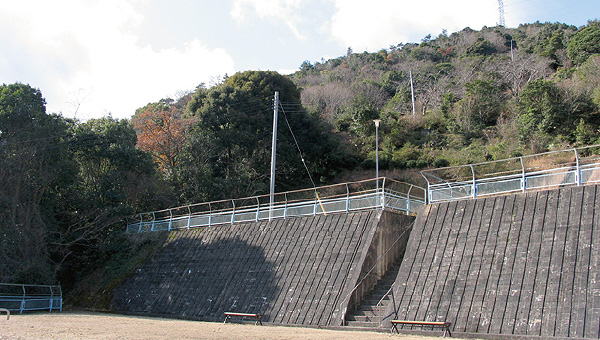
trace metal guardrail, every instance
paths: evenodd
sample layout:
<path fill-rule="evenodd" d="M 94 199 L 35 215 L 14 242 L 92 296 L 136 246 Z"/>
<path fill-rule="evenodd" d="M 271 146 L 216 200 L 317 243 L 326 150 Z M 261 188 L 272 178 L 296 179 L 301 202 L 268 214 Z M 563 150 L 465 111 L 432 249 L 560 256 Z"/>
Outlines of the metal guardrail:
<path fill-rule="evenodd" d="M 127 233 L 135 233 L 193 228 L 198 227 L 208 227 L 218 225 L 295 217 L 337 213 L 346 213 L 355 211 L 377 209 L 387 209 L 408 214 L 416 214 L 418 208 L 425 204 L 425 188 L 382 177 L 374 179 L 356 182 L 352 182 L 309 189 L 285 192 L 275 194 L 275 203 L 272 207 L 269 203 L 270 195 L 257 196 L 246 198 L 204 203 L 185 206 L 140 214 L 134 218 L 128 219 L 127 228 Z"/>
<path fill-rule="evenodd" d="M 438 203 L 456 200 L 467 199 L 522 192 L 560 187 L 600 183 L 600 145 L 544 153 L 488 162 L 426 170 L 420 171 L 428 184 L 427 197 L 429 203 Z"/>
<path fill-rule="evenodd" d="M 15 284 L 0 283 L 0 308 L 12 311 L 17 311 L 22 314 L 24 311 L 45 310 L 51 311 L 56 310 L 62 311 L 63 302 L 61 285 L 37 285 Z"/>

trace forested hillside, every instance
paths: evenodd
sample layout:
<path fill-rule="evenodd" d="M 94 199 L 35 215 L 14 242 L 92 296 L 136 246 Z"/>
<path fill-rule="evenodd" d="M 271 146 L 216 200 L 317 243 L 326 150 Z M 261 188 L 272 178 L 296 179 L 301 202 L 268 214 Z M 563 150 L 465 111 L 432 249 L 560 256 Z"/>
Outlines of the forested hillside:
<path fill-rule="evenodd" d="M 376 53 L 353 53 L 350 48 L 346 56 L 313 64 L 306 61 L 292 78 L 302 89 L 302 103 L 311 112 L 334 125 L 369 163 L 373 159 L 374 130 L 372 119 L 382 118 L 382 151 L 380 155 L 384 167 L 393 168 L 433 167 L 470 163 L 593 143 L 598 139 L 600 95 L 600 24 L 596 21 L 580 28 L 562 24 L 538 23 L 523 25 L 517 28 L 491 27 L 476 31 L 469 28 L 449 35 L 443 34 L 435 38 L 428 36 L 419 44 L 402 44 L 383 49 Z M 411 91 L 411 73 L 414 87 L 414 112 Z"/>
<path fill-rule="evenodd" d="M 137 212 L 154 210 L 172 206 L 268 193 L 273 94 L 279 90 L 281 99 L 278 147 L 277 192 L 375 176 L 375 128 L 372 119 L 380 119 L 380 159 L 383 172 L 404 180 L 419 169 L 490 160 L 600 142 L 600 21 L 579 28 L 563 24 L 535 23 L 513 28 L 493 27 L 425 37 L 421 43 L 400 44 L 372 53 L 355 53 L 349 48 L 346 56 L 314 63 L 305 61 L 297 72 L 287 77 L 271 71 L 247 71 L 224 77 L 221 82 L 210 87 L 203 85 L 174 99 L 166 98 L 139 108 L 129 121 L 108 117 L 81 122 L 46 112 L 42 90 L 21 83 L 0 86 L 0 251 L 6 260 L 0 262 L 0 282 L 49 283 L 60 281 L 67 290 L 84 277 L 95 277 L 97 286 L 103 289 L 140 260 L 131 253 L 151 251 L 152 244 L 136 243 L 123 235 L 125 218 Z"/>

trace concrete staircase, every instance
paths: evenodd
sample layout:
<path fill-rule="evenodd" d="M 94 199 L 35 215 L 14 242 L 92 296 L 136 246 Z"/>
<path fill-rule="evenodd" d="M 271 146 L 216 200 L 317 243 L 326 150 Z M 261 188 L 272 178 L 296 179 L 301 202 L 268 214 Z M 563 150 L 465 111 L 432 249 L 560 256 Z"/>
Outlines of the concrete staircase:
<path fill-rule="evenodd" d="M 379 309 L 377 305 L 382 298 L 390 289 L 394 283 L 400 267 L 402 259 L 398 259 L 388 270 L 384 276 L 378 281 L 376 285 L 366 297 L 362 300 L 360 305 L 353 311 L 348 314 L 346 318 L 346 326 L 351 327 L 374 328 L 379 327 L 380 319 Z M 380 308 L 381 310 L 381 317 L 385 319 L 385 315 L 388 305 L 392 304 L 392 298 L 390 293 L 381 302 Z"/>

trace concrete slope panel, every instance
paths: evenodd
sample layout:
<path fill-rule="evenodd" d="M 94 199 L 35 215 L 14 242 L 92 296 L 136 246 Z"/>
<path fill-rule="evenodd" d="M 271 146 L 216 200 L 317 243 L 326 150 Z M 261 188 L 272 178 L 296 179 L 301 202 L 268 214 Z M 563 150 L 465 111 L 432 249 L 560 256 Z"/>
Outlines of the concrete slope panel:
<path fill-rule="evenodd" d="M 394 294 L 398 304 L 387 311 L 399 319 L 421 321 L 450 321 L 454 332 L 461 333 L 515 336 L 535 336 L 545 338 L 599 338 L 600 316 L 600 193 L 598 186 L 583 186 L 438 204 L 429 206 L 417 217 L 396 282 Z"/>
<path fill-rule="evenodd" d="M 382 227 L 380 221 L 385 225 L 401 223 L 410 224 L 412 217 L 396 217 L 392 212 L 368 211 L 356 213 L 309 217 L 217 226 L 171 232 L 163 247 L 146 263 L 141 266 L 119 287 L 114 290 L 112 310 L 130 313 L 160 315 L 205 320 L 222 321 L 224 311 L 263 314 L 263 321 L 278 324 L 341 325 L 341 311 L 349 301 L 345 298 L 360 279 L 360 273 L 383 251 L 381 247 L 407 227 Z"/>

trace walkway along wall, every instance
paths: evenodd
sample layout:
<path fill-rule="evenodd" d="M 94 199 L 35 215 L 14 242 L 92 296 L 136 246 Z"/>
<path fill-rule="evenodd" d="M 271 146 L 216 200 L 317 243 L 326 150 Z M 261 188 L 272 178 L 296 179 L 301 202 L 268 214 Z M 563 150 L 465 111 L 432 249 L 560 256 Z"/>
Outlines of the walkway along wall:
<path fill-rule="evenodd" d="M 264 314 L 263 321 L 280 324 L 325 325 L 339 325 L 342 321 L 341 311 L 349 304 L 346 298 L 361 278 L 360 273 L 373 259 L 382 258 L 378 276 L 400 255 L 401 241 L 387 255 L 382 256 L 387 244 L 398 238 L 414 218 L 380 210 L 356 213 L 297 218 L 184 230 L 171 232 L 163 247 L 145 264 L 140 267 L 123 285 L 114 289 L 113 310 L 141 314 L 161 315 L 206 320 L 223 320 L 223 311 L 229 311 Z"/>
<path fill-rule="evenodd" d="M 398 319 L 452 322 L 452 330 L 458 332 L 509 335 L 530 335 L 548 337 L 599 338 L 600 326 L 600 186 L 582 186 L 473 200 L 458 201 L 427 206 L 417 219 L 408 244 L 406 254 L 396 281 L 395 297 L 397 302 Z"/>

